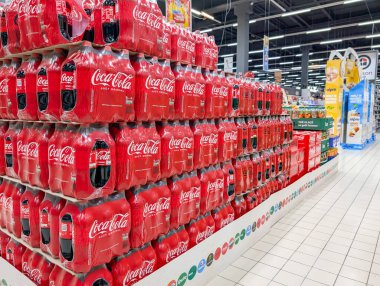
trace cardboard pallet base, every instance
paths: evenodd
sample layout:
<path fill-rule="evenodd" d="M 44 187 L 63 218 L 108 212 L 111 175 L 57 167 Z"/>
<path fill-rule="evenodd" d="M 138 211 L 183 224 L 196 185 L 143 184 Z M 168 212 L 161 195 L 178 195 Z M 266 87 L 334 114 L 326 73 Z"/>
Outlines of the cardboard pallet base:
<path fill-rule="evenodd" d="M 198 286 L 205 285 L 220 273 L 224 269 L 232 263 L 252 246 L 256 242 L 269 231 L 270 228 L 296 206 L 322 182 L 327 180 L 333 173 L 337 172 L 339 159 L 335 158 L 319 168 L 312 172 L 307 174 L 291 185 L 277 193 L 273 195 L 259 206 L 219 231 L 198 245 L 136 284 L 134 285 L 143 286 Z"/>

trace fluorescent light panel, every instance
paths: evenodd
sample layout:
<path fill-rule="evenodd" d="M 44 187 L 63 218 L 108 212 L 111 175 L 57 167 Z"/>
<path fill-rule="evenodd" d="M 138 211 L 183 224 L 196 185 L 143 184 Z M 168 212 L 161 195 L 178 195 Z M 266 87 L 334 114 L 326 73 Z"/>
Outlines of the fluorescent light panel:
<path fill-rule="evenodd" d="M 281 39 L 284 38 L 284 35 L 277 35 L 279 36 L 275 36 L 269 37 L 269 40 Z"/>
<path fill-rule="evenodd" d="M 332 40 L 324 41 L 320 42 L 321 45 L 328 44 L 337 43 L 342 42 L 342 39 L 334 39 L 336 40 Z"/>
<path fill-rule="evenodd" d="M 298 48 L 302 45 L 293 45 L 291 46 L 286 46 L 281 48 L 282 50 L 289 49 Z"/>
<path fill-rule="evenodd" d="M 296 11 L 295 11 L 284 13 L 280 16 L 285 17 L 299 14 L 304 13 L 310 12 L 312 10 L 309 8 L 307 9 L 303 9 Z"/>
<path fill-rule="evenodd" d="M 282 65 L 285 65 L 294 64 L 294 62 L 282 62 L 278 64 Z"/>
<path fill-rule="evenodd" d="M 200 33 L 207 33 L 212 31 L 214 30 L 210 28 L 210 29 L 201 30 Z"/>
<path fill-rule="evenodd" d="M 380 34 L 375 34 L 371 35 L 367 35 L 366 38 L 375 38 L 380 37 Z"/>
<path fill-rule="evenodd" d="M 373 20 L 375 21 L 370 21 L 359 23 L 358 26 L 370 25 L 380 23 L 380 20 Z"/>
<path fill-rule="evenodd" d="M 307 31 L 306 34 L 310 34 L 322 32 L 331 31 L 332 28 L 330 27 L 328 28 L 317 29 L 315 30 Z"/>
<path fill-rule="evenodd" d="M 349 4 L 358 2 L 362 2 L 364 0 L 346 0 L 346 2 L 345 0 L 343 4 Z"/>

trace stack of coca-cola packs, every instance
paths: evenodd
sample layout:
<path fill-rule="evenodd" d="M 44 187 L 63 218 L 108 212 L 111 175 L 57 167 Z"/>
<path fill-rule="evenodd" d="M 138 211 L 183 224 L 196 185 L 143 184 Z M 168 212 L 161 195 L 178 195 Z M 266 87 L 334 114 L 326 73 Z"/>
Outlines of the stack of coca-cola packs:
<path fill-rule="evenodd" d="M 10 0 L 0 11 L 1 38 L 0 47 L 0 110 L 0 175 L 6 178 L 0 180 L 0 227 L 24 242 L 19 243 L 0 231 L 0 254 L 38 285 L 131 285 L 168 263 L 258 205 L 289 182 L 290 150 L 288 145 L 292 139 L 292 123 L 289 117 L 282 115 L 282 94 L 280 86 L 262 84 L 242 75 L 227 75 L 217 70 L 218 48 L 213 37 L 168 23 L 154 0 L 82 0 L 39 1 Z M 27 249 L 25 245 L 42 250 L 47 256 L 60 259 L 65 270 L 50 263 L 48 259 Z M 24 56 L 16 55 L 28 51 Z"/>

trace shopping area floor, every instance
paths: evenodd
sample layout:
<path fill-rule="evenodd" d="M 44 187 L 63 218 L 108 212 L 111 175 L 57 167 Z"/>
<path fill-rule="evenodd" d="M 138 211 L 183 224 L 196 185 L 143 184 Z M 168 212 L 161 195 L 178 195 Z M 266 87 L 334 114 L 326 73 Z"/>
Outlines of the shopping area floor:
<path fill-rule="evenodd" d="M 299 286 L 335 285 L 339 286 L 368 285 L 380 286 L 380 243 L 379 239 L 380 229 L 380 142 L 376 142 L 363 151 L 345 151 L 340 156 L 340 167 L 339 172 L 328 179 L 322 186 L 315 190 L 302 202 L 277 223 L 261 240 L 254 245 L 206 286 Z"/>

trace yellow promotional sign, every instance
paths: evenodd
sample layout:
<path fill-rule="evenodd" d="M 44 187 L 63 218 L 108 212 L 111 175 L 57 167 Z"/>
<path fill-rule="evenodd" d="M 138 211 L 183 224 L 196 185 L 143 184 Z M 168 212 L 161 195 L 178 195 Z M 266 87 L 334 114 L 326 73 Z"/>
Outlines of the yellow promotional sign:
<path fill-rule="evenodd" d="M 327 116 L 332 117 L 334 121 L 333 135 L 339 135 L 341 127 L 342 102 L 343 92 L 343 79 L 341 75 L 341 71 L 342 59 L 334 59 L 328 61 L 326 67 L 326 74 L 325 97 L 325 104 Z"/>
<path fill-rule="evenodd" d="M 191 0 L 166 0 L 166 17 L 168 22 L 173 22 L 178 25 L 185 28 L 191 28 L 192 25 L 191 20 Z"/>

